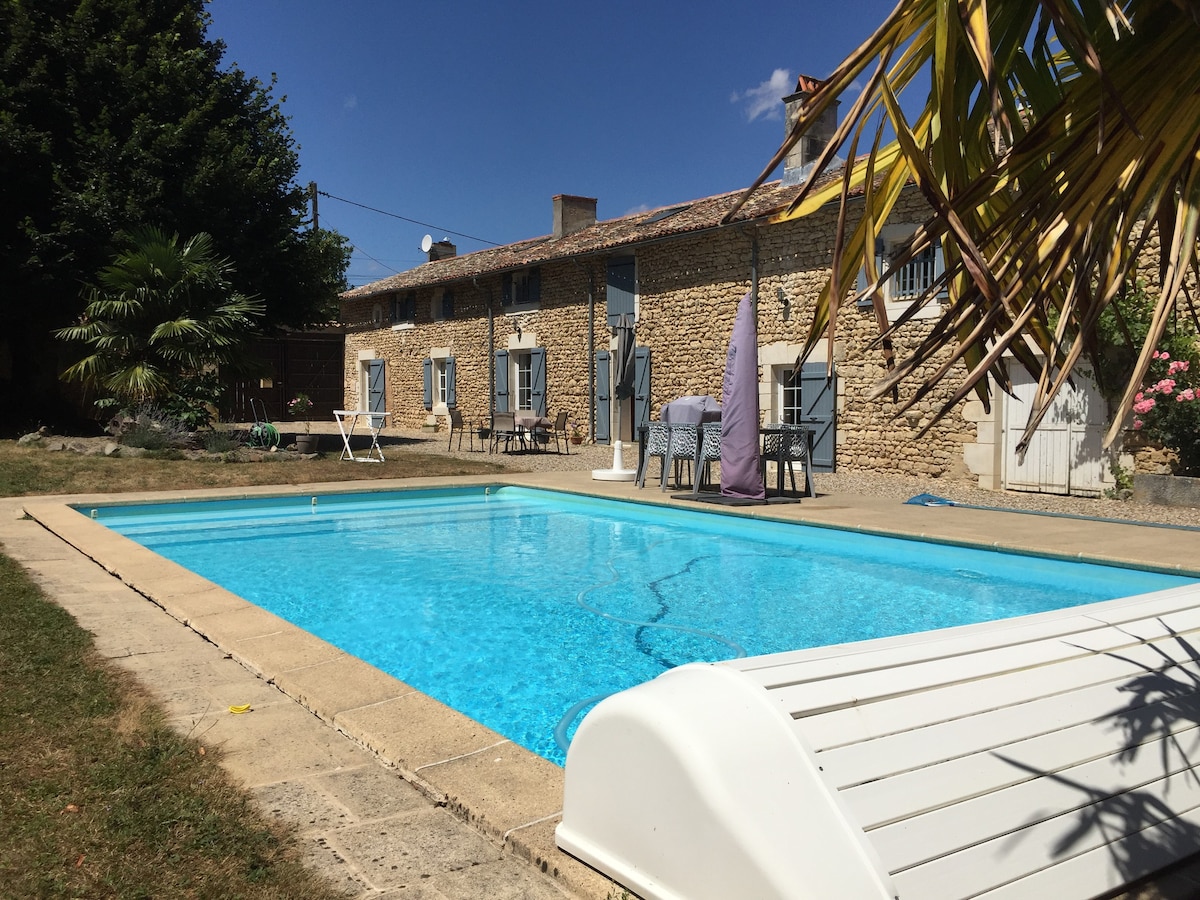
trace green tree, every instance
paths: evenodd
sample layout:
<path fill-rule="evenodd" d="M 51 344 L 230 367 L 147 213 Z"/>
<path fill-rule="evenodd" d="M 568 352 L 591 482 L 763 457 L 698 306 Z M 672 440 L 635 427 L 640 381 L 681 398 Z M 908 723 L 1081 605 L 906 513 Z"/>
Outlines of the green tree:
<path fill-rule="evenodd" d="M 327 320 L 344 285 L 350 249 L 340 234 L 306 228 L 306 191 L 295 182 L 299 167 L 295 143 L 272 87 L 232 66 L 222 67 L 224 44 L 206 37 L 209 20 L 201 0 L 6 0 L 0 4 L 0 262 L 7 278 L 0 304 L 0 423 L 11 425 L 54 406 L 58 375 L 66 361 L 50 336 L 77 318 L 81 309 L 80 284 L 115 256 L 122 236 L 149 225 L 180 234 L 210 233 L 217 253 L 234 261 L 233 284 L 240 292 L 264 298 L 267 325 L 301 326 Z"/>
<path fill-rule="evenodd" d="M 79 323 L 57 331 L 59 339 L 85 344 L 89 352 L 64 372 L 64 379 L 78 381 L 96 392 L 99 408 L 132 407 L 149 402 L 162 404 L 191 424 L 207 424 L 206 405 L 217 401 L 214 367 L 240 364 L 264 310 L 262 302 L 234 291 L 230 281 L 232 265 L 215 254 L 211 236 L 201 233 L 181 243 L 178 235 L 169 236 L 153 228 L 133 235 L 131 248 L 119 254 L 113 263 L 100 271 L 97 284 L 86 291 L 88 302 Z"/>
<path fill-rule="evenodd" d="M 761 184 L 796 141 L 835 100 L 862 86 L 825 157 L 840 149 L 850 161 L 841 178 L 814 180 L 778 219 L 800 218 L 832 200 L 843 206 L 830 277 L 820 296 L 806 346 L 833 336 L 836 319 L 863 268 L 884 336 L 937 293 L 949 290 L 933 332 L 875 387 L 877 397 L 912 381 L 905 407 L 920 400 L 944 377 L 959 381 L 942 414 L 973 392 L 987 405 L 992 388 L 1009 388 L 1005 356 L 1011 354 L 1041 381 L 1024 440 L 1028 439 L 1055 394 L 1083 356 L 1104 370 L 1095 328 L 1104 310 L 1121 304 L 1143 251 L 1157 241 L 1161 259 L 1150 322 L 1123 387 L 1109 443 L 1126 420 L 1163 336 L 1180 313 L 1197 315 L 1184 288 L 1196 275 L 1200 185 L 1200 1 L 1188 0 L 901 0 L 891 15 L 810 99 L 778 154 L 755 184 Z M 890 262 L 893 270 L 939 241 L 944 249 L 946 276 L 894 323 L 888 321 L 879 289 L 890 273 L 876 270 L 873 247 L 901 191 L 915 183 L 933 211 L 906 252 Z M 923 110 L 910 123 L 900 99 L 906 89 L 921 92 Z"/>

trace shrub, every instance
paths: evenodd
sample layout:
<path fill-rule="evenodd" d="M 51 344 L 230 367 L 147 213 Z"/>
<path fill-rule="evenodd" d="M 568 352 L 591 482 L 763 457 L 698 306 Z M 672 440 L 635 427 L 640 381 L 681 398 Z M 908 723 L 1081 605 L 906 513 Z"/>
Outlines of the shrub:
<path fill-rule="evenodd" d="M 190 447 L 194 441 L 194 434 L 185 422 L 154 405 L 147 402 L 117 416 L 110 422 L 108 430 L 116 439 L 127 446 L 151 450 Z"/>
<path fill-rule="evenodd" d="M 1156 351 L 1142 389 L 1135 397 L 1133 429 L 1149 440 L 1175 451 L 1178 457 L 1177 474 L 1200 475 L 1200 361 L 1194 348 L 1191 359 L 1173 359 L 1168 351 Z"/>

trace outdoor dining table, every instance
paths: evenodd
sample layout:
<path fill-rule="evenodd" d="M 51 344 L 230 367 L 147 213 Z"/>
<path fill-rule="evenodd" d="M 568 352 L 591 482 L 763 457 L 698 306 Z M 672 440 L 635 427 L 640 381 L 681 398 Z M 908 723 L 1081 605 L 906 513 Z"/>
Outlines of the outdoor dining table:
<path fill-rule="evenodd" d="M 550 418 L 530 412 L 521 413 L 517 412 L 514 417 L 514 423 L 518 430 L 527 434 L 530 442 L 535 450 L 537 450 L 537 429 L 549 430 L 553 426 L 553 422 Z"/>
<path fill-rule="evenodd" d="M 335 410 L 333 414 L 343 440 L 343 449 L 340 459 L 361 462 L 384 462 L 384 456 L 378 444 L 378 436 L 391 412 L 364 410 Z M 362 456 L 356 455 L 350 446 L 358 421 L 365 418 L 371 440 L 366 455 Z"/>

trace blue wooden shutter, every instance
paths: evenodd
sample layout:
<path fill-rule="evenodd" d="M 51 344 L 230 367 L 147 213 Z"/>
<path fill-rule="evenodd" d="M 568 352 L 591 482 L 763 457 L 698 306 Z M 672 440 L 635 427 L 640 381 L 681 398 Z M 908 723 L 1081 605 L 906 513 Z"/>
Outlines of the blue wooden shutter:
<path fill-rule="evenodd" d="M 616 328 L 621 314 L 627 314 L 633 317 L 635 313 L 635 261 L 631 256 L 611 259 L 607 267 L 606 299 L 607 303 L 607 322 L 610 329 Z"/>
<path fill-rule="evenodd" d="M 447 407 L 457 407 L 456 390 L 456 361 L 454 357 L 448 357 L 445 362 L 446 368 L 447 398 Z"/>
<path fill-rule="evenodd" d="M 610 352 L 605 349 L 596 353 L 596 408 L 595 412 L 596 424 L 595 442 L 605 444 L 609 443 L 611 439 L 611 389 Z"/>
<path fill-rule="evenodd" d="M 649 423 L 651 396 L 650 388 L 651 382 L 651 352 L 649 347 L 639 346 L 635 348 L 634 375 L 634 435 L 636 436 L 638 428 Z"/>
<path fill-rule="evenodd" d="M 433 390 L 432 367 L 432 359 L 426 358 L 422 361 L 423 371 L 423 405 L 426 410 L 431 410 L 433 406 Z"/>
<path fill-rule="evenodd" d="M 386 412 L 386 394 L 385 361 L 381 359 L 374 359 L 369 362 L 368 369 L 368 402 L 367 409 L 373 412 Z"/>
<path fill-rule="evenodd" d="M 497 350 L 494 355 L 495 386 L 494 411 L 499 412 L 510 412 L 509 399 L 509 385 L 508 350 Z"/>
<path fill-rule="evenodd" d="M 532 382 L 531 389 L 531 406 L 534 413 L 539 416 L 545 416 L 547 408 L 546 397 L 547 376 L 546 371 L 546 349 L 538 347 L 530 350 L 530 358 Z"/>
<path fill-rule="evenodd" d="M 801 372 L 801 424 L 813 429 L 813 468 L 817 471 L 833 471 L 835 460 L 835 422 L 836 374 L 828 379 L 826 363 L 804 363 Z"/>

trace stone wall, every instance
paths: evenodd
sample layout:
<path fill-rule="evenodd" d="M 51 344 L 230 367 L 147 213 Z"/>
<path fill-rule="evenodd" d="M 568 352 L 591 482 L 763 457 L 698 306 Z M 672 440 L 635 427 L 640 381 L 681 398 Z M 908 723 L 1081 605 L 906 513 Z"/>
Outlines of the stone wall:
<path fill-rule="evenodd" d="M 831 209 L 797 222 L 751 228 L 723 228 L 646 245 L 637 249 L 638 344 L 651 349 L 651 416 L 657 418 L 662 404 L 683 395 L 710 394 L 720 399 L 726 352 L 739 299 L 751 288 L 753 245 L 757 237 L 760 348 L 770 346 L 777 365 L 795 358 L 811 321 L 812 306 L 828 274 L 836 211 Z M 489 409 L 489 366 L 494 349 L 544 347 L 547 355 L 547 406 L 551 414 L 565 408 L 571 418 L 584 424 L 590 420 L 588 296 L 592 287 L 595 305 L 594 349 L 610 348 L 605 307 L 605 257 L 542 264 L 539 308 L 518 313 L 500 310 L 500 276 L 455 285 L 455 319 L 434 322 L 430 306 L 439 293 L 435 287 L 417 291 L 415 326 L 371 325 L 373 307 L 379 302 L 386 321 L 389 303 L 377 299 L 344 302 L 342 319 L 351 327 L 346 339 L 346 403 L 358 406 L 360 358 L 373 354 L 388 360 L 387 403 L 399 427 L 418 428 L 428 415 L 422 404 L 422 360 L 435 351 L 447 352 L 456 359 L 457 404 L 467 419 L 485 418 Z M 836 464 L 841 469 L 946 476 L 964 475 L 963 446 L 975 440 L 976 427 L 954 411 L 920 438 L 916 436 L 955 386 L 947 381 L 904 418 L 894 419 L 897 404 L 890 397 L 868 400 L 867 393 L 884 372 L 882 354 L 871 343 L 877 333 L 872 311 L 843 308 L 833 349 L 838 385 Z M 928 321 L 907 327 L 895 342 L 898 359 L 928 332 Z M 917 223 L 925 216 L 917 196 L 892 217 L 892 221 Z M 492 340 L 487 337 L 487 305 L 495 317 Z M 828 353 L 823 343 L 810 359 L 825 361 Z M 764 370 L 761 377 L 765 397 L 771 373 Z"/>

